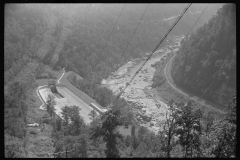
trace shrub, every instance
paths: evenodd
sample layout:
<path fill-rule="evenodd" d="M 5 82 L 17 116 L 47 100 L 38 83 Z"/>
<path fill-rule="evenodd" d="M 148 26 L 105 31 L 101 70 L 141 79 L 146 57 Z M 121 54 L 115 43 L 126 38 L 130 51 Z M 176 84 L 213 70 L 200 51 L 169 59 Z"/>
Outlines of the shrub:
<path fill-rule="evenodd" d="M 49 114 L 44 114 L 43 119 L 45 118 L 49 118 Z"/>
<path fill-rule="evenodd" d="M 7 134 L 5 134 L 4 137 L 4 154 L 5 152 L 4 156 L 7 158 L 25 158 L 26 156 L 25 152 L 24 154 L 24 149 L 22 140 L 16 137 L 11 136 Z"/>
<path fill-rule="evenodd" d="M 54 73 L 55 72 L 49 72 L 49 77 L 53 79 L 57 79 L 57 78 Z"/>
<path fill-rule="evenodd" d="M 50 118 L 45 118 L 47 119 L 43 119 L 42 123 L 50 124 Z"/>
<path fill-rule="evenodd" d="M 145 115 L 140 115 L 143 120 L 143 121 L 148 122 L 152 121 L 151 120 L 151 117 L 149 117 Z"/>
<path fill-rule="evenodd" d="M 40 79 L 43 78 L 41 79 L 48 78 L 49 78 L 49 74 L 47 73 L 43 73 L 38 77 L 36 77 Z"/>
<path fill-rule="evenodd" d="M 34 130 L 30 130 L 29 134 L 30 132 L 30 134 L 37 135 L 37 132 Z"/>

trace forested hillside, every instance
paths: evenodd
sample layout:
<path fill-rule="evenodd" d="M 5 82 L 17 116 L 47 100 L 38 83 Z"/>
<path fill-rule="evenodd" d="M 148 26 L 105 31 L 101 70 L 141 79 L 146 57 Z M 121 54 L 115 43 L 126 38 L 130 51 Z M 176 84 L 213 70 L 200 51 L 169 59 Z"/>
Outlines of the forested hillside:
<path fill-rule="evenodd" d="M 57 158 L 114 157 L 235 157 L 236 134 L 236 97 L 228 104 L 232 110 L 221 120 L 215 120 L 211 114 L 206 114 L 197 109 L 190 103 L 170 103 L 171 113 L 166 112 L 167 122 L 161 122 L 164 128 L 156 135 L 146 128 L 137 124 L 131 108 L 132 104 L 121 98 L 115 104 L 110 110 L 98 116 L 93 110 L 88 116 L 93 120 L 90 124 L 86 124 L 80 114 L 80 107 L 72 106 L 64 106 L 61 111 L 63 115 L 62 119 L 54 115 L 54 99 L 47 99 L 47 111 L 39 109 L 42 103 L 37 93 L 41 80 L 55 79 L 61 76 L 64 68 L 68 71 L 72 71 L 81 76 L 82 80 L 71 79 L 72 84 L 93 98 L 104 107 L 109 105 L 116 98 L 110 90 L 100 85 L 101 80 L 109 75 L 111 71 L 117 69 L 117 65 L 133 58 L 140 57 L 152 50 L 187 4 L 150 4 L 123 58 L 120 59 L 134 31 L 147 4 L 127 4 L 110 38 L 95 70 L 93 68 L 118 17 L 124 4 L 92 4 L 6 4 L 4 10 L 4 149 L 4 156 L 8 158 L 59 157 Z M 186 34 L 206 5 L 202 4 L 193 5 L 174 29 L 170 36 Z M 227 71 L 227 67 L 232 67 L 232 60 L 236 50 L 227 57 L 222 55 L 217 65 L 221 69 L 221 73 L 230 77 L 225 86 L 230 84 L 232 69 Z M 199 21 L 196 28 L 207 22 L 221 4 L 212 4 Z M 234 25 L 230 18 L 226 18 L 225 22 L 220 23 L 226 26 L 213 30 L 214 35 L 222 34 L 226 36 L 233 32 L 227 28 Z M 218 16 L 231 17 L 233 9 L 225 6 L 212 23 L 214 27 L 219 27 Z M 120 126 L 131 126 L 130 135 L 126 136 L 119 134 L 117 128 Z M 214 44 L 217 48 L 213 51 L 223 54 L 220 50 L 229 51 L 221 44 L 225 43 L 225 39 Z M 230 36 L 228 44 L 235 39 L 234 35 L 232 40 Z M 182 111 L 174 110 L 177 105 Z M 204 32 L 200 28 L 197 32 Z M 208 63 L 204 62 L 207 68 Z M 183 48 L 187 48 L 187 43 Z M 52 153 L 62 152 L 57 154 Z"/>
<path fill-rule="evenodd" d="M 198 29 L 184 42 L 176 57 L 173 62 L 172 69 L 171 73 L 174 80 L 178 85 L 184 87 L 193 92 L 201 96 L 218 104 L 225 105 L 229 100 L 232 96 L 236 89 L 236 6 L 233 4 L 227 4 L 218 10 L 217 14 L 212 17 L 210 21 Z"/>
<path fill-rule="evenodd" d="M 98 58 L 124 5 L 116 4 L 81 4 L 77 5 L 73 4 L 62 5 L 40 4 L 31 4 L 17 5 L 14 4 L 5 6 L 5 28 L 4 55 L 5 64 L 4 71 L 9 70 L 14 63 L 21 63 L 23 55 L 42 61 L 44 64 L 51 65 L 55 69 L 64 67 L 75 72 L 84 78 L 92 79 L 93 74 L 92 69 Z M 123 12 L 102 54 L 96 67 L 96 72 L 100 79 L 107 76 L 110 72 L 116 68 L 119 63 L 134 57 L 142 56 L 144 52 L 149 52 L 157 43 L 158 39 L 162 37 L 173 22 L 175 18 L 168 20 L 163 20 L 165 19 L 179 15 L 187 4 L 168 4 L 164 5 L 158 4 L 150 4 L 126 52 L 121 61 L 120 59 L 124 50 L 127 46 L 132 35 L 147 5 L 145 4 L 126 4 Z M 200 13 L 192 14 L 189 11 L 183 18 L 176 29 L 174 29 L 172 34 L 185 34 L 199 14 Z M 192 13 L 203 10 L 204 4 L 197 7 L 193 4 L 191 10 Z M 210 18 L 207 13 L 198 23 L 199 26 Z M 215 4 L 210 12 L 214 12 L 219 5 Z"/>

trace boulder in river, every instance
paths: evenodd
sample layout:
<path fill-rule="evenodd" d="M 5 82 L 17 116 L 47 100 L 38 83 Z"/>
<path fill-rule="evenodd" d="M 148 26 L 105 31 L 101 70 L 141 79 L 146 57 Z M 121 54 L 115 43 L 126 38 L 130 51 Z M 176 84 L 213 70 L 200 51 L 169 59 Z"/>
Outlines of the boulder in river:
<path fill-rule="evenodd" d="M 146 108 L 142 108 L 142 112 L 145 113 L 146 112 Z"/>
<path fill-rule="evenodd" d="M 143 121 L 148 122 L 152 121 L 151 120 L 151 117 L 147 116 L 149 115 L 143 114 L 145 115 L 140 115 L 143 120 Z"/>
<path fill-rule="evenodd" d="M 107 82 L 104 78 L 102 81 L 102 85 L 106 85 L 107 83 Z"/>
<path fill-rule="evenodd" d="M 154 123 L 152 122 L 150 122 L 150 126 L 154 126 Z"/>

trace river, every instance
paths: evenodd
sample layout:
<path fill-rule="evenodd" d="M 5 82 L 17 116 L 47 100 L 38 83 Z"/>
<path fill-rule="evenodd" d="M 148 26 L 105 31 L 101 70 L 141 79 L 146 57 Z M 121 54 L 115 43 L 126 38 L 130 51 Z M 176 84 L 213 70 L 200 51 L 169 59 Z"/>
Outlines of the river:
<path fill-rule="evenodd" d="M 163 102 L 153 97 L 157 96 L 151 92 L 151 86 L 153 77 L 155 70 L 151 65 L 159 61 L 163 57 L 168 54 L 172 52 L 176 52 L 179 48 L 182 37 L 175 37 L 172 43 L 166 46 L 161 48 L 155 52 L 151 59 L 147 62 L 121 96 L 121 97 L 130 102 L 137 104 L 133 106 L 133 111 L 140 125 L 148 128 L 152 131 L 156 133 L 161 129 L 161 123 L 165 121 L 165 114 L 168 110 L 168 106 Z M 130 80 L 145 61 L 144 58 L 140 58 L 129 61 L 125 64 L 119 68 L 116 72 L 112 73 L 107 79 L 102 81 L 102 85 L 112 90 L 115 95 L 119 93 L 121 88 L 125 87 L 126 83 L 130 81 Z M 148 89 L 150 91 L 150 95 L 145 94 L 144 89 Z"/>

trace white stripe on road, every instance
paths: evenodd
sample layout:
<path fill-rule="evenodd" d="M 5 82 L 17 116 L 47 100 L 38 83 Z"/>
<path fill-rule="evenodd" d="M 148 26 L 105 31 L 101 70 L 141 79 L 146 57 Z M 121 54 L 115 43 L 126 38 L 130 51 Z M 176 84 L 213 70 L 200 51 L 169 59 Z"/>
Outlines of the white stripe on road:
<path fill-rule="evenodd" d="M 63 69 L 63 74 L 62 75 L 57 82 L 57 84 L 61 83 L 59 82 L 65 73 L 65 69 Z"/>

